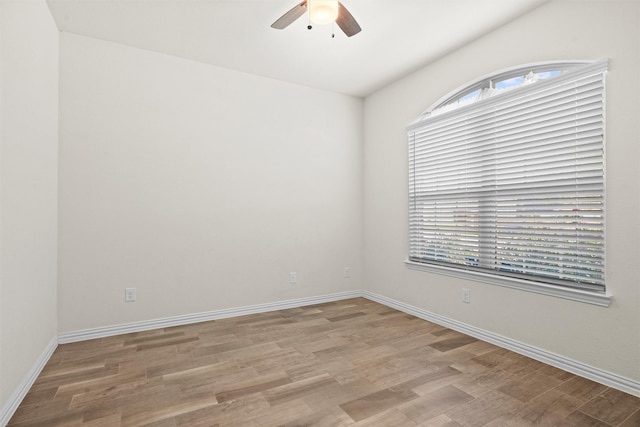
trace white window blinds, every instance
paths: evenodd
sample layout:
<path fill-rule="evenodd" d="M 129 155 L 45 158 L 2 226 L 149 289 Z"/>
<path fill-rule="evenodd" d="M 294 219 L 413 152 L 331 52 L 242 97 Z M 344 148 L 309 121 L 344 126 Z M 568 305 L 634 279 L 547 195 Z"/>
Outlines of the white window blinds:
<path fill-rule="evenodd" d="M 561 75 L 432 117 L 425 118 L 409 126 L 409 257 L 411 261 L 439 264 L 581 289 L 604 292 L 605 275 L 604 256 L 604 78 L 608 62 L 600 61 L 570 69 Z"/>

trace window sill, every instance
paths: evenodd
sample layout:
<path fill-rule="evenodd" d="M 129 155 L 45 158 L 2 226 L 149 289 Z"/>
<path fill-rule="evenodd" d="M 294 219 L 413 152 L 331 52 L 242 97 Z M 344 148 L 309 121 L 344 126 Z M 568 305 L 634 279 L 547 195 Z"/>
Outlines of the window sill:
<path fill-rule="evenodd" d="M 564 288 L 547 284 L 532 282 L 515 278 L 496 276 L 489 274 L 421 263 L 405 260 L 406 267 L 410 269 L 444 275 L 462 279 L 469 280 L 496 285 L 560 298 L 606 307 L 608 307 L 611 303 L 612 296 L 595 292 L 574 289 Z"/>

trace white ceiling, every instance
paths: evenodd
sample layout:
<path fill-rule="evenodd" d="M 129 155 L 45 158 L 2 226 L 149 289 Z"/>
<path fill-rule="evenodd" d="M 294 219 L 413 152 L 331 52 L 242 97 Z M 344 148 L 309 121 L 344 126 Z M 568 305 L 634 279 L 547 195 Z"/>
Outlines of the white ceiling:
<path fill-rule="evenodd" d="M 269 25 L 301 0 L 47 0 L 55 21 L 61 31 L 73 33 L 186 58 L 226 68 L 355 96 L 363 97 L 451 51 L 535 8 L 549 0 L 341 0 L 363 28 L 362 32 L 348 39 L 336 26 L 336 37 L 331 39 L 332 25 L 316 27 L 310 31 L 306 29 L 308 19 L 304 16 L 284 30 L 274 30 Z"/>

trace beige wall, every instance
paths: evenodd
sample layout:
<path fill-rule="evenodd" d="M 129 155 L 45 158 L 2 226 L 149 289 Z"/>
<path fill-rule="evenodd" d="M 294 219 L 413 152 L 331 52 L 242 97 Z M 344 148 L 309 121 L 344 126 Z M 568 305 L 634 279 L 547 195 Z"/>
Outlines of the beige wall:
<path fill-rule="evenodd" d="M 362 156 L 362 100 L 240 73 L 152 52 L 70 34 L 61 33 L 59 293 L 60 332 L 64 332 L 339 292 L 361 288 Z M 137 302 L 124 303 L 124 287 L 137 287 Z M 298 285 L 289 285 L 289 271 L 298 272 Z M 343 278 L 344 266 L 352 267 L 352 278 Z"/>
<path fill-rule="evenodd" d="M 364 197 L 365 226 L 364 233 L 364 281 L 368 290 L 443 316 L 636 380 L 640 380 L 640 279 L 638 263 L 640 253 L 639 210 L 640 180 L 639 133 L 639 77 L 640 4 L 636 1 L 575 1 L 555 0 L 374 94 L 365 100 Z M 610 58 L 610 70 L 607 77 L 606 146 L 607 212 L 607 291 L 613 295 L 613 304 L 606 308 L 418 271 L 408 270 L 403 262 L 407 257 L 408 238 L 407 209 L 408 202 L 406 125 L 446 93 L 478 77 L 503 68 L 538 61 L 576 59 L 592 60 Z M 461 303 L 462 287 L 471 289 L 471 304 Z"/>
<path fill-rule="evenodd" d="M 0 3 L 2 9 L 1 24 L 1 76 L 0 83 L 2 108 L 0 118 L 0 194 L 1 212 L 0 335 L 0 408 L 2 408 L 31 370 L 57 333 L 56 275 L 57 270 L 57 186 L 58 80 L 58 33 L 45 1 L 4 1 Z"/>

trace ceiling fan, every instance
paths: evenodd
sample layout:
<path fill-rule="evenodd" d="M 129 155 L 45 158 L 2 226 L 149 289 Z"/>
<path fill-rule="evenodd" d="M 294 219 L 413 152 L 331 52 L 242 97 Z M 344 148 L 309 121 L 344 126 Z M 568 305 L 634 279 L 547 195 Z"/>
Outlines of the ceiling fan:
<path fill-rule="evenodd" d="M 308 11 L 310 21 L 317 24 L 327 24 L 335 22 L 346 35 L 350 37 L 360 32 L 361 28 L 350 12 L 346 9 L 342 3 L 336 0 L 304 0 L 284 14 L 271 25 L 272 28 L 279 29 L 284 29 Z M 307 28 L 312 30 L 312 26 L 310 23 Z"/>

